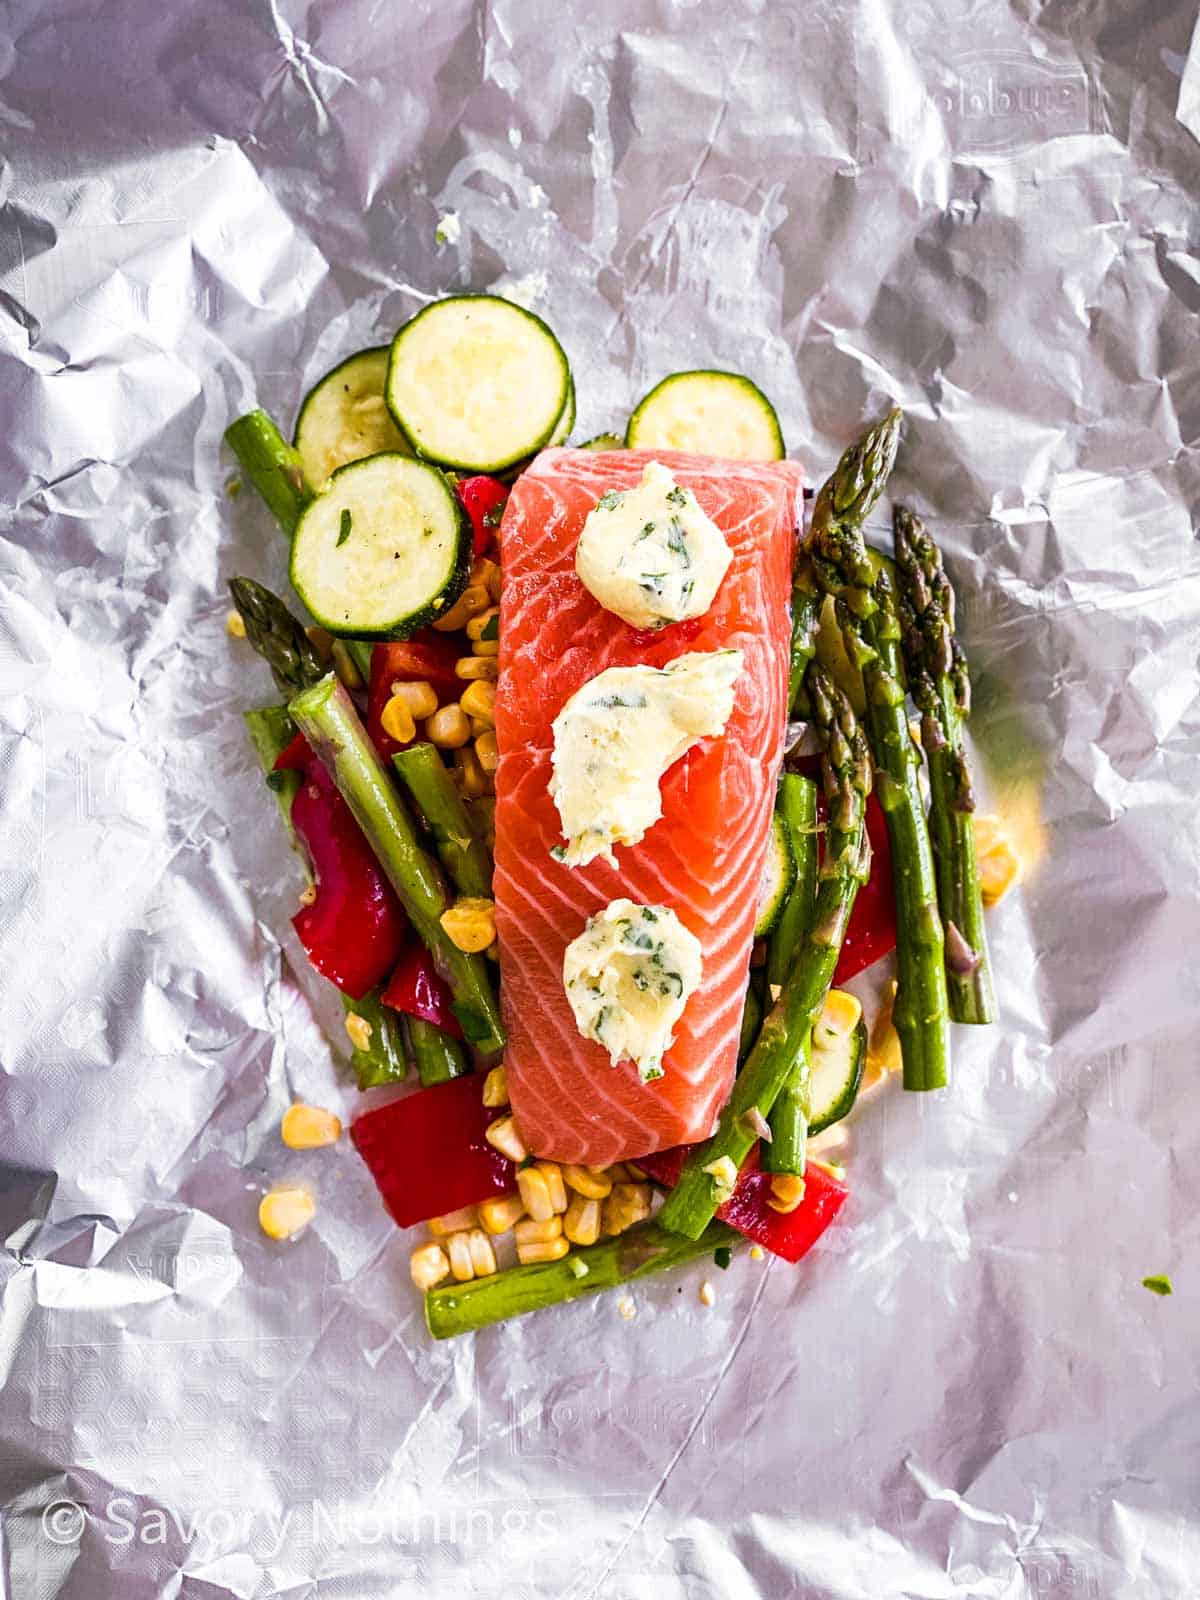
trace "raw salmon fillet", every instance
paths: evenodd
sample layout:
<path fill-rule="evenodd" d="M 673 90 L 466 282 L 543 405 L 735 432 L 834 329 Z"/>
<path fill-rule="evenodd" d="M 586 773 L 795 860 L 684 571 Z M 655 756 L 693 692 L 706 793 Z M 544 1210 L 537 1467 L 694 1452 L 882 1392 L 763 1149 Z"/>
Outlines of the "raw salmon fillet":
<path fill-rule="evenodd" d="M 551 448 L 516 481 L 499 530 L 503 576 L 496 725 L 500 756 L 496 779 L 495 892 L 510 1099 L 524 1143 L 537 1155 L 570 1163 L 603 1164 L 707 1137 L 729 1090 L 735 1066 L 757 900 L 782 749 L 790 636 L 788 599 L 804 478 L 799 464 L 734 462 L 668 452 L 602 452 Z M 637 846 L 616 846 L 617 870 L 598 860 L 579 870 L 554 861 L 550 850 L 562 842 L 559 814 L 549 794 L 553 720 L 568 697 L 603 669 L 644 663 L 661 667 L 684 652 L 736 648 L 745 656 L 724 736 L 702 741 L 669 770 L 662 784 L 663 815 Z M 601 606 L 583 587 L 574 570 L 575 547 L 586 517 L 604 491 L 634 487 L 650 459 L 664 463 L 722 531 L 734 557 L 710 612 L 656 633 L 639 632 Z M 610 1066 L 607 1050 L 579 1034 L 562 982 L 563 951 L 593 913 L 620 897 L 670 907 L 702 943 L 703 978 L 677 1025 L 661 1078 L 643 1085 L 631 1061 Z"/>

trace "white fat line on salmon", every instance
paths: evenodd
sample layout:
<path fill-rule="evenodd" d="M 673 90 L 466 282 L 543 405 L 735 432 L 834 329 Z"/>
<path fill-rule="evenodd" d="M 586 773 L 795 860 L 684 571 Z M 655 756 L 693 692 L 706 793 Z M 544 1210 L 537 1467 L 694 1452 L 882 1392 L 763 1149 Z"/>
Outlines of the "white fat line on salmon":
<path fill-rule="evenodd" d="M 554 721 L 550 793 L 557 806 L 566 843 L 554 853 L 569 866 L 583 866 L 598 856 L 615 866 L 614 844 L 637 844 L 662 815 L 660 783 L 667 770 L 702 738 L 721 736 L 734 707 L 733 687 L 744 662 L 740 650 L 685 653 L 662 669 L 644 665 L 605 669 L 570 697 Z"/>
<path fill-rule="evenodd" d="M 668 907 L 642 905 L 620 898 L 589 918 L 582 932 L 565 948 L 563 966 L 563 984 L 581 1036 L 594 1040 L 607 1050 L 612 1066 L 626 1058 L 635 1062 L 644 1083 L 663 1076 L 662 1057 L 673 1042 L 672 1030 L 703 975 L 701 943 Z"/>

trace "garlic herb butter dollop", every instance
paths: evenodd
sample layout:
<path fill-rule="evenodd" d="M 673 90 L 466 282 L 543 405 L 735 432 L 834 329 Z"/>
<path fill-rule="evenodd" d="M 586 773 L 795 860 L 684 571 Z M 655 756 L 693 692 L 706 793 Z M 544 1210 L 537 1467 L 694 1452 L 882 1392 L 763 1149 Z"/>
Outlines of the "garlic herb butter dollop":
<path fill-rule="evenodd" d="M 700 507 L 692 491 L 678 485 L 670 471 L 656 460 L 646 465 L 640 483 L 630 490 L 605 492 L 587 517 L 576 548 L 576 570 L 582 583 L 603 606 L 637 628 L 656 629 L 708 612 L 733 556 L 719 528 Z"/>
<path fill-rule="evenodd" d="M 663 813 L 659 783 L 668 769 L 701 738 L 720 736 L 733 709 L 735 683 L 744 662 L 740 650 L 685 653 L 662 669 L 644 665 L 605 669 L 571 696 L 554 720 L 550 792 L 558 809 L 566 844 L 554 853 L 569 865 L 581 867 L 599 855 L 615 866 L 614 844 L 637 844 Z"/>
<path fill-rule="evenodd" d="M 565 990 L 581 1034 L 606 1048 L 613 1066 L 626 1057 L 636 1064 L 643 1083 L 663 1076 L 662 1057 L 673 1041 L 673 1030 L 702 977 L 702 949 L 697 939 L 670 908 L 638 904 L 619 898 L 589 918 L 583 930 L 565 949 L 563 973 Z"/>

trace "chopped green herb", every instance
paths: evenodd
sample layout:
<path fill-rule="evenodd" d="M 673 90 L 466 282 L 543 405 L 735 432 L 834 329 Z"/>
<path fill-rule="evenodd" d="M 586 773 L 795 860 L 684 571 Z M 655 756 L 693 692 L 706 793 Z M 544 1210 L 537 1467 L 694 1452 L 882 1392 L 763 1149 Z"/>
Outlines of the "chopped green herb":
<path fill-rule="evenodd" d="M 339 530 L 335 546 L 340 548 L 349 538 L 352 530 L 352 512 L 347 508 L 343 508 L 340 515 Z"/>
<path fill-rule="evenodd" d="M 647 521 L 643 526 L 639 534 L 636 542 L 640 542 L 648 538 L 654 533 L 656 525 L 653 521 Z"/>
<path fill-rule="evenodd" d="M 732 1258 L 732 1251 L 730 1247 L 726 1246 L 718 1246 L 714 1252 L 714 1263 L 719 1269 L 726 1270 L 730 1266 Z"/>
<path fill-rule="evenodd" d="M 1154 1294 L 1161 1296 L 1168 1296 L 1173 1294 L 1173 1286 L 1170 1276 L 1166 1274 L 1146 1276 L 1142 1281 L 1142 1286 Z"/>
<path fill-rule="evenodd" d="M 672 553 L 681 557 L 685 566 L 690 566 L 690 553 L 687 545 L 684 531 L 678 518 L 672 517 L 668 529 L 667 547 Z"/>
<path fill-rule="evenodd" d="M 680 506 L 686 506 L 688 502 L 688 498 L 687 491 L 680 486 L 676 485 L 666 495 L 666 499 L 669 503 Z"/>
<path fill-rule="evenodd" d="M 484 526 L 491 529 L 500 526 L 503 516 L 506 500 L 502 500 L 485 513 L 482 520 Z"/>
<path fill-rule="evenodd" d="M 620 491 L 611 490 L 604 493 L 597 502 L 597 509 L 611 510 L 620 505 L 624 497 Z"/>

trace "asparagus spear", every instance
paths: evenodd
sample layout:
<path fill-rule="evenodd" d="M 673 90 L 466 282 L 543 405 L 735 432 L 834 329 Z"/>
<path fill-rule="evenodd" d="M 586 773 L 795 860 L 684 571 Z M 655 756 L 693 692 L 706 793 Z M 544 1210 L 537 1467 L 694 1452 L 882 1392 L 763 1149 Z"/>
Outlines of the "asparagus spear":
<path fill-rule="evenodd" d="M 822 770 L 828 808 L 826 847 L 812 919 L 800 942 L 790 972 L 721 1114 L 715 1135 L 691 1151 L 675 1188 L 668 1197 L 657 1220 L 669 1231 L 695 1239 L 703 1232 L 724 1196 L 722 1183 L 709 1169 L 726 1157 L 739 1169 L 754 1141 L 762 1119 L 768 1117 L 823 1006 L 857 890 L 869 873 L 869 850 L 864 829 L 864 808 L 872 780 L 867 744 L 847 699 L 815 660 L 807 667 L 806 686 L 814 724 L 824 743 Z"/>
<path fill-rule="evenodd" d="M 953 594 L 939 550 L 920 518 L 906 507 L 894 507 L 894 532 L 902 642 L 910 690 L 921 717 L 921 733 L 930 775 L 930 828 L 936 872 L 938 901 L 945 930 L 947 980 L 951 1017 L 960 1022 L 982 1024 L 994 1022 L 997 1012 L 988 955 L 972 820 L 975 802 L 961 729 L 971 707 L 967 663 L 955 636 Z"/>
<path fill-rule="evenodd" d="M 273 419 L 261 410 L 255 410 L 235 420 L 226 431 L 225 438 L 245 471 L 278 521 L 283 532 L 290 540 L 302 511 L 316 494 L 306 478 L 299 454 L 283 437 Z M 344 638 L 335 641 L 334 652 L 344 651 L 365 684 L 369 681 L 372 644 L 366 640 Z M 279 684 L 286 691 L 290 686 Z"/>
<path fill-rule="evenodd" d="M 432 836 L 441 864 L 457 890 L 465 896 L 488 897 L 491 893 L 491 860 L 485 847 L 475 835 L 462 799 L 437 749 L 429 743 L 418 743 L 393 756 L 393 765 L 407 787 Z M 408 1018 L 408 1037 L 421 1082 L 426 1086 L 462 1075 L 470 1066 L 460 1045 L 437 1026 L 421 1018 Z"/>
<path fill-rule="evenodd" d="M 362 1016 L 371 1024 L 370 1040 L 366 1048 L 354 1047 L 350 1061 L 360 1089 L 404 1079 L 407 1074 L 407 1064 L 397 1014 L 381 1006 L 377 991 L 356 1002 L 344 994 L 340 995 L 344 1011 Z M 301 772 L 293 770 L 275 772 L 274 763 L 295 735 L 296 727 L 284 706 L 277 706 L 244 712 L 244 720 L 250 739 L 275 799 L 293 847 L 298 848 L 291 820 L 292 802 L 302 780 Z"/>
<path fill-rule="evenodd" d="M 898 989 L 893 1014 L 902 1049 L 904 1082 L 907 1089 L 934 1089 L 946 1084 L 949 1058 L 948 1007 L 942 927 L 938 912 L 932 853 L 917 773 L 917 756 L 909 737 L 899 624 L 891 582 L 885 567 L 876 572 L 863 539 L 861 524 L 882 491 L 894 461 L 902 414 L 896 409 L 845 453 L 815 501 L 808 545 L 818 583 L 833 597 L 849 655 L 863 673 L 871 749 L 876 769 L 876 788 L 889 830 L 896 894 Z"/>
<path fill-rule="evenodd" d="M 425 741 L 413 745 L 393 756 L 393 765 L 407 788 L 433 839 L 438 856 L 448 876 L 462 896 L 490 898 L 492 891 L 492 868 L 488 852 L 474 832 L 463 801 L 437 748 Z"/>
<path fill-rule="evenodd" d="M 802 708 L 804 678 L 808 663 L 814 657 L 821 610 L 822 595 L 816 584 L 810 562 L 805 554 L 801 553 L 797 560 L 794 577 L 791 603 L 792 615 L 791 654 L 788 694 L 789 714 L 797 714 Z"/>
<path fill-rule="evenodd" d="M 299 454 L 284 438 L 272 418 L 259 408 L 235 420 L 226 431 L 225 438 L 245 472 L 277 519 L 284 533 L 291 539 L 300 515 L 315 493 L 306 478 Z"/>
<path fill-rule="evenodd" d="M 650 1221 L 556 1261 L 519 1266 L 464 1283 L 448 1284 L 430 1291 L 425 1298 L 426 1321 L 433 1338 L 445 1339 L 542 1308 L 629 1283 L 696 1258 L 723 1246 L 729 1248 L 740 1237 L 722 1222 L 712 1222 L 693 1239 L 667 1233 Z"/>
<path fill-rule="evenodd" d="M 291 715 L 326 765 L 454 997 L 454 1009 L 468 1041 L 486 1052 L 499 1050 L 506 1041 L 485 958 L 457 949 L 438 920 L 450 903 L 438 867 L 419 843 L 413 824 L 344 687 L 332 673 L 298 695 L 289 705 Z"/>
<path fill-rule="evenodd" d="M 262 585 L 249 578 L 237 577 L 230 580 L 229 587 L 233 602 L 245 625 L 247 640 L 269 665 L 276 684 L 282 693 L 290 696 L 320 680 L 326 669 L 300 621 L 292 614 L 283 601 Z"/>
<path fill-rule="evenodd" d="M 405 1018 L 408 1042 L 421 1084 L 426 1087 L 462 1076 L 471 1069 L 466 1053 L 461 1044 L 443 1029 L 423 1018 L 409 1016 Z"/>
<path fill-rule="evenodd" d="M 817 874 L 817 792 L 813 780 L 786 772 L 781 780 L 778 805 L 798 872 L 768 949 L 767 985 L 782 987 L 791 968 L 814 905 Z M 759 1157 L 764 1170 L 803 1175 L 811 1090 L 811 1039 L 804 1037 L 795 1063 L 769 1115 L 771 1139 L 764 1144 Z"/>

